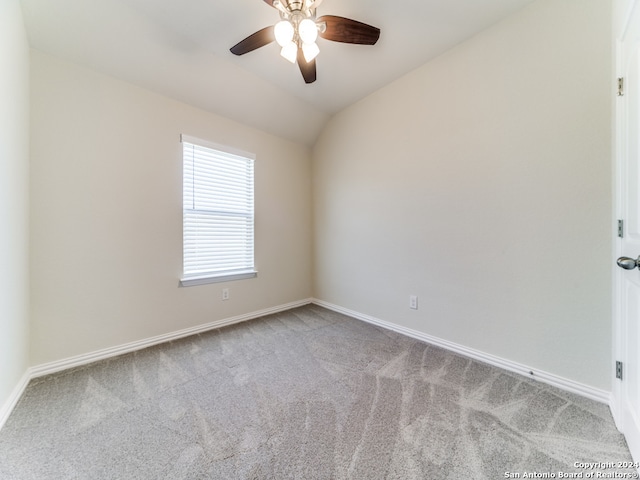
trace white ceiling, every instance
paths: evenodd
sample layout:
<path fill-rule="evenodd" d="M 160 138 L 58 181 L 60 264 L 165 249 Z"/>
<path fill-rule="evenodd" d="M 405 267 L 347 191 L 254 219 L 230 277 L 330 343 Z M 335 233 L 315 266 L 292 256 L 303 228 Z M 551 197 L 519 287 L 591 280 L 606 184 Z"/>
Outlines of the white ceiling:
<path fill-rule="evenodd" d="M 324 0 L 317 15 L 339 15 L 373 25 L 381 29 L 381 38 L 375 46 L 349 45 L 318 39 L 321 52 L 317 60 L 318 80 L 311 85 L 305 84 L 297 67 L 280 57 L 278 45 L 272 44 L 240 57 L 230 54 L 229 48 L 250 34 L 279 20 L 277 11 L 261 0 L 22 0 L 26 26 L 32 47 L 116 77 L 291 140 L 311 145 L 330 116 L 523 7 L 534 0 Z"/>

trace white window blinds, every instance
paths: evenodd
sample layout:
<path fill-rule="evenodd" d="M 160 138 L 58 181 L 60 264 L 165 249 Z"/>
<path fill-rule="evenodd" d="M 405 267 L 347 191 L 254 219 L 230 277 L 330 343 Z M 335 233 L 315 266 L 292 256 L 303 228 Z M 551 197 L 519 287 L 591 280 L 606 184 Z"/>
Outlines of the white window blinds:
<path fill-rule="evenodd" d="M 255 276 L 254 261 L 254 156 L 183 135 L 183 266 L 184 270 L 183 285 L 222 281 Z"/>

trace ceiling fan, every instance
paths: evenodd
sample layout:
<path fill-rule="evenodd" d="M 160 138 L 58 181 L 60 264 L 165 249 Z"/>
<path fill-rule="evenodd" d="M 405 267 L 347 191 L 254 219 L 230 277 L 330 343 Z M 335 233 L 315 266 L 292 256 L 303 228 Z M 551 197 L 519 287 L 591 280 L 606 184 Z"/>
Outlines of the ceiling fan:
<path fill-rule="evenodd" d="M 315 42 L 319 35 L 322 39 L 345 43 L 368 45 L 374 45 L 380 37 L 380 29 L 354 20 L 338 16 L 326 15 L 316 18 L 316 9 L 323 0 L 262 0 L 279 11 L 281 21 L 272 26 L 266 27 L 258 31 L 241 41 L 230 49 L 234 55 L 243 55 L 275 41 L 281 46 L 281 55 L 292 63 L 297 62 L 305 82 L 309 84 L 316 80 L 316 63 L 315 59 L 319 52 L 319 48 Z"/>

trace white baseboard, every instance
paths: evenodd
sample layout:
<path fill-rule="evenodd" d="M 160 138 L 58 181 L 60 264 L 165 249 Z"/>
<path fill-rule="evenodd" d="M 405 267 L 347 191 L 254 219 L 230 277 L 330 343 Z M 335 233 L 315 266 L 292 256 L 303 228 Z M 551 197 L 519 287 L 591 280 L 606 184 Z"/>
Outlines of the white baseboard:
<path fill-rule="evenodd" d="M 84 354 L 32 367 L 30 378 L 35 378 L 68 369 L 143 349 L 152 346 L 223 327 L 275 313 L 281 312 L 312 303 L 311 299 L 302 300 L 261 310 L 189 328 L 141 340 Z"/>
<path fill-rule="evenodd" d="M 537 370 L 522 364 L 473 349 L 436 337 L 364 314 L 317 299 L 313 299 L 312 303 L 317 305 L 357 319 L 443 348 L 473 359 L 513 372 L 532 378 L 544 383 L 561 389 L 611 406 L 612 400 L 611 392 L 605 391 L 546 372 Z"/>
<path fill-rule="evenodd" d="M 11 393 L 9 397 L 6 401 L 0 408 L 0 430 L 4 426 L 11 413 L 17 404 L 30 380 L 29 369 L 23 375 L 20 380 Z"/>
<path fill-rule="evenodd" d="M 299 301 L 241 315 L 178 331 L 88 353 L 32 367 L 27 370 L 10 396 L 0 409 L 0 429 L 3 427 L 31 379 L 143 349 L 148 347 L 264 316 L 288 310 L 312 303 L 357 319 L 446 349 L 473 359 L 529 377 L 569 392 L 613 406 L 611 393 L 570 380 L 547 372 L 535 370 L 524 365 L 473 349 L 411 329 L 382 320 L 317 299 L 306 299 Z"/>
<path fill-rule="evenodd" d="M 2 428 L 24 392 L 30 380 L 39 377 L 102 360 L 143 349 L 152 346 L 197 334 L 264 316 L 288 310 L 312 303 L 312 299 L 306 299 L 229 318 L 216 321 L 190 328 L 133 342 L 88 353 L 28 368 L 8 399 L 0 409 L 0 429 Z"/>

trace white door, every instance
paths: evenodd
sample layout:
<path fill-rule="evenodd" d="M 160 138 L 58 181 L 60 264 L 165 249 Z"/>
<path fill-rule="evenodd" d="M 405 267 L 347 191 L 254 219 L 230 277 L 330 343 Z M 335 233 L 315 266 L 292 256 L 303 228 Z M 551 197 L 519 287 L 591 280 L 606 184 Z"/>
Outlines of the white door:
<path fill-rule="evenodd" d="M 616 379 L 614 385 L 614 412 L 618 426 L 624 434 L 635 461 L 640 463 L 640 266 L 635 263 L 640 258 L 640 0 L 614 0 L 615 7 L 616 57 L 617 76 L 624 80 L 616 98 L 615 117 L 615 132 L 617 197 L 616 206 L 618 218 L 624 221 L 621 235 L 616 243 L 616 251 L 620 268 L 616 268 L 614 276 L 616 310 L 615 315 L 614 348 L 615 360 L 622 362 L 622 380 Z"/>

